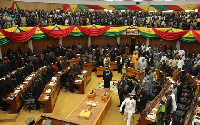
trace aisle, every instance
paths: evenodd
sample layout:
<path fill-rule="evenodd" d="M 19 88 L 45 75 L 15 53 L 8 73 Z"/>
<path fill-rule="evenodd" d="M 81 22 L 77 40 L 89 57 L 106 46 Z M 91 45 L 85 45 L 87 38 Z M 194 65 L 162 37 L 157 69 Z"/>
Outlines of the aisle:
<path fill-rule="evenodd" d="M 97 83 L 101 81 L 102 81 L 103 78 L 101 77 L 96 77 L 96 76 L 95 72 L 92 72 L 92 78 L 90 82 L 88 84 L 86 88 L 85 94 L 78 94 L 67 92 L 69 91 L 65 92 L 62 90 L 60 91 L 53 113 L 44 113 L 53 116 L 59 117 L 64 119 L 80 102 L 93 88 L 96 88 Z M 117 94 L 114 94 L 113 93 L 111 106 L 106 115 L 103 121 L 102 120 L 102 125 L 126 125 L 126 123 L 124 120 L 124 116 L 119 113 L 119 107 L 116 106 L 119 105 L 119 99 Z M 35 110 L 33 110 L 29 113 L 28 111 L 22 111 L 21 115 L 19 117 L 16 122 L 14 122 L 0 123 L 2 125 L 25 125 L 25 122 L 24 122 L 29 116 L 33 116 L 36 119 L 38 119 L 42 113 L 43 110 L 39 111 Z M 117 71 L 114 71 L 113 78 L 113 80 L 118 80 L 121 78 L 121 74 L 118 74 Z M 139 115 L 134 115 L 135 117 L 135 122 L 134 122 L 135 124 L 137 119 L 138 120 Z M 10 115 L 11 114 L 5 113 L 3 114 L 8 115 Z M 132 123 L 131 125 L 133 125 L 133 120 Z"/>

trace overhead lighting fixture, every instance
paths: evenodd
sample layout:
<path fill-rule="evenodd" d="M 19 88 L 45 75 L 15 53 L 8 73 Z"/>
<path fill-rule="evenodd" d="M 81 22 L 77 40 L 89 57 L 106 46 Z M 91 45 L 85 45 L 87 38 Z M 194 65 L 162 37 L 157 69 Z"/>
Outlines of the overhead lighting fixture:
<path fill-rule="evenodd" d="M 116 1 L 125 1 L 123 0 L 113 0 Z"/>
<path fill-rule="evenodd" d="M 172 0 L 164 0 L 167 1 L 174 1 Z"/>
<path fill-rule="evenodd" d="M 133 0 L 136 1 L 144 1 L 142 0 Z"/>
<path fill-rule="evenodd" d="M 168 10 L 166 11 L 161 11 L 165 13 L 170 13 L 174 11 L 172 10 Z"/>
<path fill-rule="evenodd" d="M 112 0 L 103 0 L 106 1 L 114 1 Z"/>
<path fill-rule="evenodd" d="M 194 10 L 185 10 L 185 12 L 192 12 L 196 10 Z"/>

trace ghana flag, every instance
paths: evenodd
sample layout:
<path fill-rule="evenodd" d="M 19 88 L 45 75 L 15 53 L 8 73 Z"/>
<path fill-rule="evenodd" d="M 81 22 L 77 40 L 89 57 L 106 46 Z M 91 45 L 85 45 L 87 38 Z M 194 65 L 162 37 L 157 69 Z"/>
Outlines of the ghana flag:
<path fill-rule="evenodd" d="M 12 3 L 11 10 L 18 10 L 16 11 L 20 12 L 20 9 L 18 5 L 17 6 L 17 2 L 13 1 L 15 2 Z"/>

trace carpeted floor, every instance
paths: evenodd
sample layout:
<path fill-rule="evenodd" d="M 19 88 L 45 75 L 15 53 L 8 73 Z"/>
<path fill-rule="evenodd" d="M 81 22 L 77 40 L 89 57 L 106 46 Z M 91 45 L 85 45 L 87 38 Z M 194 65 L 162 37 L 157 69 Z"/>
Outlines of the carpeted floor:
<path fill-rule="evenodd" d="M 86 88 L 85 94 L 79 94 L 67 92 L 63 92 L 65 91 L 61 90 L 58 96 L 57 100 L 53 113 L 44 113 L 53 116 L 59 117 L 64 119 L 80 102 L 92 89 L 97 87 L 97 83 L 101 82 L 102 81 L 102 77 L 97 77 L 95 73 L 96 72 L 92 72 L 92 77 L 91 81 L 88 84 Z M 116 106 L 119 105 L 119 98 L 117 94 L 115 92 L 112 97 L 112 101 L 111 106 L 102 122 L 102 125 L 126 125 L 126 121 L 124 121 L 124 116 L 119 113 L 119 107 Z M 44 109 L 39 110 L 41 111 L 36 110 L 32 110 L 30 113 L 27 111 L 22 111 L 16 122 L 12 122 L 0 123 L 0 125 L 25 125 L 25 122 L 24 122 L 28 117 L 32 116 L 36 119 L 38 119 L 43 112 Z M 4 112 L 0 111 L 0 119 L 10 119 L 15 117 L 17 115 L 9 114 L 7 113 L 9 112 Z M 114 71 L 113 76 L 113 80 L 120 80 L 121 76 L 121 74 L 118 74 L 117 71 Z M 135 125 L 136 124 L 138 119 L 139 119 L 139 114 L 134 114 L 134 122 L 132 119 L 131 124 L 131 125 Z"/>

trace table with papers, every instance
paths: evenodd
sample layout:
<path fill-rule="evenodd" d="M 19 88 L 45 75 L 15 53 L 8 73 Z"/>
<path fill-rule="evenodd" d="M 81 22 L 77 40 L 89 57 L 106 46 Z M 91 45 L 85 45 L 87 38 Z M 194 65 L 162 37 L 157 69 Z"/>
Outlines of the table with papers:
<path fill-rule="evenodd" d="M 60 91 L 61 87 L 60 79 L 60 75 L 66 72 L 67 71 L 67 67 L 63 72 L 59 72 L 53 76 L 49 82 L 48 82 L 43 91 L 38 100 L 39 101 L 43 104 L 45 105 L 45 113 L 52 113 L 57 99 L 57 97 Z"/>
<path fill-rule="evenodd" d="M 32 72 L 31 75 L 27 76 L 24 80 L 24 82 L 19 84 L 14 90 L 13 92 L 9 94 L 6 98 L 2 99 L 8 104 L 10 104 L 11 108 L 11 112 L 9 113 L 14 113 L 12 114 L 18 113 L 19 108 L 21 107 L 22 103 L 21 97 L 22 93 L 25 93 L 27 87 L 32 87 L 32 82 L 34 78 L 40 74 L 41 74 L 45 67 L 43 67 L 39 69 L 38 68 L 37 72 Z"/>

